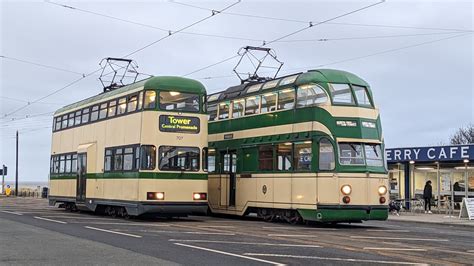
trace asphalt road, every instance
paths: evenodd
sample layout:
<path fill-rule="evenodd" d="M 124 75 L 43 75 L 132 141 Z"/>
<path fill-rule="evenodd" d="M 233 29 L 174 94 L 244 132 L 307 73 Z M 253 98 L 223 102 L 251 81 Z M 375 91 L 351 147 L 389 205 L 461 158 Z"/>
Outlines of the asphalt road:
<path fill-rule="evenodd" d="M 4 198 L 0 199 L 0 264 L 41 264 L 56 265 L 73 264 L 90 265 L 94 264 L 141 265 L 158 264 L 211 265 L 322 264 L 346 265 L 389 264 L 405 265 L 448 264 L 472 264 L 474 260 L 474 233 L 471 227 L 388 221 L 336 226 L 308 225 L 293 226 L 281 223 L 267 223 L 253 218 L 239 219 L 227 217 L 214 217 L 196 216 L 172 220 L 152 218 L 128 220 L 95 215 L 91 213 L 71 213 L 60 209 L 47 206 L 47 200 L 26 198 Z"/>

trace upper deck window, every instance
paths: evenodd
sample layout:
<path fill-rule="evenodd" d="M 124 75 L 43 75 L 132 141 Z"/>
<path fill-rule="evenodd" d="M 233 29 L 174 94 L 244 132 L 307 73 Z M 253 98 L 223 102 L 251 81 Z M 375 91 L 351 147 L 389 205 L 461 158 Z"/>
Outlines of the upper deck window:
<path fill-rule="evenodd" d="M 297 108 L 300 108 L 312 106 L 323 103 L 327 102 L 327 96 L 323 89 L 320 86 L 316 85 L 303 85 L 299 87 L 298 86 L 297 95 Z"/>
<path fill-rule="evenodd" d="M 345 165 L 364 165 L 364 157 L 362 145 L 359 143 L 339 143 L 339 158 L 340 164 Z"/>
<path fill-rule="evenodd" d="M 62 118 L 62 129 L 63 129 L 67 128 L 68 124 L 68 120 L 67 115 L 63 115 Z"/>
<path fill-rule="evenodd" d="M 372 106 L 367 91 L 368 90 L 364 87 L 355 85 L 352 85 L 353 89 L 354 89 L 354 93 L 356 97 L 358 105 L 365 106 Z"/>
<path fill-rule="evenodd" d="M 207 102 L 211 102 L 215 101 L 219 99 L 220 93 L 216 94 L 215 94 L 208 96 L 207 101 Z"/>
<path fill-rule="evenodd" d="M 218 119 L 220 120 L 229 118 L 229 107 L 230 103 L 226 102 L 228 103 L 223 102 L 225 103 L 219 103 L 219 115 Z"/>
<path fill-rule="evenodd" d="M 133 112 L 137 110 L 137 96 L 135 95 L 131 96 L 130 96 L 128 100 L 127 108 L 127 112 Z"/>
<path fill-rule="evenodd" d="M 88 108 L 86 108 L 82 110 L 82 122 L 83 124 L 89 122 L 89 111 L 90 109 Z"/>
<path fill-rule="evenodd" d="M 108 105 L 107 101 L 106 103 L 102 103 L 100 106 L 99 117 L 99 119 L 105 119 L 107 116 L 108 108 L 107 110 Z"/>
<path fill-rule="evenodd" d="M 262 89 L 263 90 L 274 88 L 275 88 L 280 80 L 278 79 L 279 80 L 274 80 L 266 82 L 263 86 Z"/>
<path fill-rule="evenodd" d="M 144 109 L 154 109 L 156 106 L 156 93 L 155 91 L 147 90 L 145 93 L 144 105 Z"/>
<path fill-rule="evenodd" d="M 290 84 L 295 82 L 297 77 L 299 76 L 297 75 L 292 75 L 294 76 L 290 76 L 282 79 L 279 85 L 280 86 L 282 86 Z"/>
<path fill-rule="evenodd" d="M 247 89 L 246 93 L 248 94 L 250 93 L 257 92 L 262 86 L 262 84 L 256 84 L 251 86 Z"/>
<path fill-rule="evenodd" d="M 366 162 L 368 166 L 383 166 L 384 162 L 383 161 L 383 157 L 380 144 L 364 144 Z"/>
<path fill-rule="evenodd" d="M 92 107 L 91 112 L 90 121 L 93 122 L 91 121 L 96 121 L 98 118 L 99 107 L 100 106 L 96 105 Z"/>
<path fill-rule="evenodd" d="M 354 100 L 352 94 L 350 86 L 347 84 L 329 84 L 330 89 L 333 102 L 334 103 L 350 104 L 354 104 Z"/>
<path fill-rule="evenodd" d="M 276 107 L 276 102 L 277 94 L 275 93 L 268 93 L 263 95 L 262 94 L 261 107 L 261 113 L 272 112 L 270 111 L 275 111 Z"/>
<path fill-rule="evenodd" d="M 245 115 L 251 115 L 260 113 L 259 106 L 260 96 L 253 96 L 245 99 Z"/>
<path fill-rule="evenodd" d="M 278 92 L 278 110 L 288 109 L 292 109 L 294 108 L 295 96 L 295 90 L 293 89 L 285 89 Z"/>
<path fill-rule="evenodd" d="M 172 111 L 180 111 L 195 112 L 199 112 L 200 108 L 199 101 L 199 95 L 197 94 L 186 93 L 174 91 L 162 91 L 159 93 L 160 99 L 159 105 L 161 110 Z"/>
<path fill-rule="evenodd" d="M 109 103 L 108 113 L 108 117 L 114 117 L 116 113 L 117 107 L 117 101 L 115 100 L 111 101 Z"/>
<path fill-rule="evenodd" d="M 209 118 L 208 116 L 209 121 L 213 121 L 217 120 L 217 104 L 209 104 L 207 108 L 208 114 Z"/>
<path fill-rule="evenodd" d="M 244 99 L 240 99 L 238 100 L 234 100 L 233 103 L 232 118 L 238 118 L 243 116 L 244 108 Z"/>
<path fill-rule="evenodd" d="M 118 101 L 118 105 L 117 114 L 118 115 L 124 114 L 126 112 L 127 102 L 126 97 L 122 98 L 121 97 Z"/>

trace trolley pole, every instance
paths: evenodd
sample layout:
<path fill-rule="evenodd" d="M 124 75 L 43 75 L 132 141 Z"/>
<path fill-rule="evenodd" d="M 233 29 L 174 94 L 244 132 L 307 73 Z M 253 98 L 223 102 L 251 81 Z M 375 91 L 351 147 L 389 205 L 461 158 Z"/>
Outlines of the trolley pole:
<path fill-rule="evenodd" d="M 19 138 L 18 129 L 16 132 L 16 165 L 15 182 L 15 196 L 18 196 L 18 148 Z"/>

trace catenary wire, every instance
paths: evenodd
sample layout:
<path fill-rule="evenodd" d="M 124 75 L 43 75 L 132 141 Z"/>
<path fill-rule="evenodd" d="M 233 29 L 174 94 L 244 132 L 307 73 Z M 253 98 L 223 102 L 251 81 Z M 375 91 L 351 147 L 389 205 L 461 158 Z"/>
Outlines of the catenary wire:
<path fill-rule="evenodd" d="M 0 55 L 0 58 L 9 60 L 23 63 L 33 65 L 40 67 L 51 69 L 64 72 L 75 74 L 82 76 L 84 76 L 84 73 L 73 71 L 66 69 L 48 65 L 43 64 L 30 61 L 23 59 L 12 57 L 4 55 Z"/>

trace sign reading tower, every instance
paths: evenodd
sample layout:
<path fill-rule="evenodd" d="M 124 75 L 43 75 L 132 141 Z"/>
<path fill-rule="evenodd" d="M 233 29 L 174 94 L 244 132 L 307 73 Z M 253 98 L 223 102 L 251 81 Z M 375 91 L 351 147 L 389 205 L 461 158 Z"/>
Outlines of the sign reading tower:
<path fill-rule="evenodd" d="M 160 131 L 165 132 L 183 133 L 187 133 L 196 134 L 200 132 L 200 119 L 197 117 L 180 116 L 174 115 L 159 115 L 159 127 Z"/>

